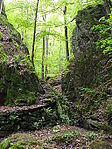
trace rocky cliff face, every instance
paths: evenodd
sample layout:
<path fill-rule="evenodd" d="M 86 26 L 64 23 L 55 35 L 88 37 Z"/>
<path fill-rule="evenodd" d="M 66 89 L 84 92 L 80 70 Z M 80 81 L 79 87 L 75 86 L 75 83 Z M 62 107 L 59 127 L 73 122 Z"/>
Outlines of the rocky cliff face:
<path fill-rule="evenodd" d="M 20 100 L 24 100 L 22 101 L 29 104 L 31 104 L 36 101 L 38 102 L 38 98 L 37 94 L 40 93 L 44 93 L 44 91 L 33 68 L 28 56 L 28 50 L 24 44 L 23 44 L 19 33 L 15 30 L 11 24 L 9 24 L 7 19 L 5 15 L 0 15 L 0 104 L 4 104 L 4 102 L 7 104 L 14 103 L 12 104 L 16 104 L 20 102 Z M 25 101 L 26 97 L 28 101 Z"/>
<path fill-rule="evenodd" d="M 74 84 L 72 85 L 72 89 L 74 88 L 75 93 L 77 94 L 78 90 L 76 90 L 80 87 L 89 87 L 94 83 L 96 82 L 96 75 L 98 75 L 98 74 L 100 67 L 99 63 L 101 59 L 100 57 L 102 56 L 103 57 L 102 51 L 96 49 L 96 41 L 98 40 L 98 36 L 97 32 L 92 31 L 91 28 L 93 25 L 97 24 L 99 19 L 105 14 L 105 11 L 101 5 L 98 6 L 94 8 L 93 7 L 89 7 L 83 10 L 78 12 L 76 19 L 76 21 L 77 27 L 73 30 L 72 43 L 72 47 L 74 55 L 74 61 L 72 64 L 73 72 L 73 80 Z"/>
<path fill-rule="evenodd" d="M 102 121 L 101 119 L 103 119 L 107 118 L 105 115 L 106 107 L 106 105 L 109 113 L 109 108 L 108 101 L 112 103 L 111 96 L 112 98 L 112 63 L 107 62 L 108 58 L 108 57 L 104 56 L 101 49 L 97 49 L 96 46 L 96 42 L 98 39 L 98 33 L 92 30 L 91 29 L 92 26 L 98 24 L 98 20 L 103 16 L 105 15 L 105 11 L 103 7 L 104 6 L 99 5 L 98 6 L 85 8 L 84 10 L 79 11 L 76 18 L 76 22 L 77 26 L 76 27 L 73 31 L 72 42 L 72 47 L 74 55 L 74 59 L 72 63 L 68 66 L 68 69 L 63 76 L 62 81 L 62 86 L 63 92 L 67 95 L 68 99 L 70 99 L 75 102 L 75 107 L 74 109 L 80 113 L 81 120 L 82 119 L 89 119 L 86 117 L 95 117 L 92 119 Z M 112 116 L 109 121 L 109 125 L 111 123 L 112 126 Z M 92 127 L 97 127 L 95 123 L 94 124 L 90 124 L 94 126 Z M 98 109 L 102 111 L 99 114 Z M 92 123 L 91 119 L 88 123 Z"/>

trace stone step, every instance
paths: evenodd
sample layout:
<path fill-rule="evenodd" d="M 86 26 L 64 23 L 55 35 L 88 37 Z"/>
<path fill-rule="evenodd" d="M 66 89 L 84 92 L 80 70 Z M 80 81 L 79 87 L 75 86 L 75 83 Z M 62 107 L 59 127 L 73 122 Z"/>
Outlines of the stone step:
<path fill-rule="evenodd" d="M 35 105 L 29 106 L 17 107 L 19 106 L 13 107 L 0 107 L 0 137 L 6 136 L 5 135 L 16 131 L 25 130 L 33 130 L 41 128 L 47 125 L 53 125 L 55 124 L 57 119 L 56 114 L 56 103 L 55 101 L 48 104 L 49 103 L 44 103 L 41 105 Z"/>

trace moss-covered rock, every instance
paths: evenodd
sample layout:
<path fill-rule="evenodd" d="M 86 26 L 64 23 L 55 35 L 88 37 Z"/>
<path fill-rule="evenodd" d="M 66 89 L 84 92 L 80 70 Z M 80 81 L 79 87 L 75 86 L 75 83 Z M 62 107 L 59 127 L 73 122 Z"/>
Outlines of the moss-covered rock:
<path fill-rule="evenodd" d="M 18 134 L 15 134 L 2 141 L 0 144 L 0 149 L 6 149 L 10 148 L 11 149 L 21 149 L 32 148 L 36 148 L 43 149 L 43 147 L 41 143 L 33 137 L 26 133 L 21 133 L 23 134 L 19 133 L 16 133 Z"/>
<path fill-rule="evenodd" d="M 96 24 L 97 24 L 99 19 L 105 14 L 105 10 L 104 10 L 103 6 L 99 5 L 95 7 L 88 7 L 83 10 L 79 11 L 76 17 L 76 21 L 77 27 L 73 30 L 72 41 L 72 47 L 74 55 L 74 60 L 70 66 L 67 68 L 71 71 L 68 71 L 63 79 L 63 90 L 65 89 L 66 91 L 66 88 L 68 92 L 72 92 L 72 90 L 75 98 L 79 92 L 79 88 L 82 87 L 89 87 L 93 86 L 94 83 L 97 83 L 98 79 L 96 75 L 99 71 L 100 68 L 101 70 L 101 62 L 100 64 L 101 57 L 103 57 L 102 51 L 100 49 L 99 52 L 96 48 L 96 41 L 98 40 L 98 36 L 97 32 L 91 30 L 91 27 Z"/>
<path fill-rule="evenodd" d="M 37 103 L 38 103 L 38 98 L 37 94 L 38 92 L 43 94 L 45 92 L 44 91 L 36 74 L 34 70 L 31 62 L 29 58 L 29 55 L 27 47 L 22 43 L 21 37 L 20 35 L 8 21 L 5 15 L 0 15 L 0 99 L 2 99 L 2 102 L 0 102 L 1 105 L 6 104 L 8 105 L 18 104 L 22 102 L 23 103 L 26 105 Z"/>
<path fill-rule="evenodd" d="M 0 99 L 4 99 L 4 102 L 7 104 L 16 104 L 22 101 L 23 103 L 30 104 L 38 103 L 38 98 L 37 94 L 38 92 L 43 94 L 45 92 L 44 91 L 36 74 L 34 70 L 31 62 L 29 58 L 29 55 L 27 47 L 22 43 L 21 37 L 20 35 L 8 21 L 6 17 L 4 15 L 0 15 Z M 4 104 L 3 102 L 0 104 Z"/>
<path fill-rule="evenodd" d="M 68 69 L 63 73 L 62 78 L 62 88 L 63 92 L 73 104 L 72 109 L 74 117 L 74 121 L 77 121 L 80 126 L 87 126 L 91 125 L 92 127 L 90 128 L 94 128 L 98 127 L 98 129 L 108 129 L 109 132 L 112 132 L 112 131 L 110 131 L 112 120 L 111 118 L 109 118 L 111 114 L 111 105 L 106 105 L 107 101 L 112 95 L 111 91 L 112 85 L 112 63 L 108 61 L 108 57 L 104 55 L 102 50 L 96 47 L 96 43 L 99 37 L 98 32 L 91 29 L 93 25 L 95 25 L 99 23 L 99 19 L 105 15 L 105 10 L 103 6 L 102 5 L 99 5 L 95 6 L 90 6 L 78 12 L 77 16 L 76 17 L 76 27 L 73 31 L 72 40 L 72 47 L 74 55 L 74 59 L 73 60 L 68 67 Z M 107 119 L 105 119 L 104 112 L 104 110 L 107 115 L 109 115 Z M 96 115 L 96 118 L 93 118 L 93 115 Z M 105 110 L 105 104 L 107 110 Z M 106 124 L 106 128 L 104 126 L 104 124 Z M 88 123 L 91 122 L 91 124 Z"/>
<path fill-rule="evenodd" d="M 112 146 L 108 141 L 104 141 L 100 140 L 101 141 L 93 141 L 90 145 L 90 149 L 111 149 L 112 147 Z"/>
<path fill-rule="evenodd" d="M 111 127 L 112 127 L 112 98 L 108 99 L 105 105 L 105 109 L 104 114 L 105 119 L 106 119 Z"/>

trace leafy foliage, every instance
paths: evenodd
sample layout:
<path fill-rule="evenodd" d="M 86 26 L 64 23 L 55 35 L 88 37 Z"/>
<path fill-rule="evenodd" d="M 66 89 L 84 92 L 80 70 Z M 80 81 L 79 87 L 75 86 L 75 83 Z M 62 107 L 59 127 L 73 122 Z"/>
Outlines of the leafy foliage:
<path fill-rule="evenodd" d="M 93 30 L 98 31 L 99 35 L 99 40 L 97 42 L 97 47 L 101 49 L 102 49 L 104 55 L 107 55 L 109 57 L 109 61 L 112 61 L 112 31 L 111 33 L 112 29 L 112 10 L 110 16 L 108 19 L 104 17 L 103 17 L 99 20 L 99 24 L 95 26 L 92 27 Z"/>

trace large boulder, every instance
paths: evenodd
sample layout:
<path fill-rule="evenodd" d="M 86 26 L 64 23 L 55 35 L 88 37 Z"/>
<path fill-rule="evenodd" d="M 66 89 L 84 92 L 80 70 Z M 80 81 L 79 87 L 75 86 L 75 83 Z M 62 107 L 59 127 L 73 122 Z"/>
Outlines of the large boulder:
<path fill-rule="evenodd" d="M 77 16 L 76 17 L 76 26 L 74 30 L 73 29 L 72 42 L 72 47 L 74 55 L 74 59 L 68 67 L 68 68 L 64 73 L 62 77 L 62 89 L 68 98 L 68 99 L 72 101 L 74 106 L 74 112 L 76 116 L 76 120 L 80 120 L 80 125 L 86 126 L 84 127 L 96 128 L 96 126 L 92 123 L 90 124 L 86 124 L 86 123 L 95 121 L 95 125 L 98 122 L 103 123 L 101 122 L 106 120 L 110 126 L 112 126 L 112 122 L 110 118 L 108 117 L 107 119 L 107 115 L 111 115 L 111 111 L 106 115 L 106 111 L 105 106 L 106 104 L 109 110 L 109 106 L 107 103 L 107 99 L 110 100 L 109 97 L 110 98 L 112 94 L 111 90 L 112 86 L 112 63 L 108 61 L 108 56 L 104 55 L 102 49 L 96 47 L 96 43 L 99 39 L 98 32 L 91 29 L 93 25 L 97 25 L 99 23 L 99 19 L 105 15 L 105 10 L 103 6 L 101 5 L 97 5 L 99 6 L 92 7 L 90 6 L 78 12 Z M 97 128 L 98 129 L 105 129 L 103 124 L 103 126 Z M 110 131 L 110 127 L 108 127 L 109 132 Z"/>
<path fill-rule="evenodd" d="M 4 103 L 7 104 L 13 103 L 14 105 L 16 102 L 15 103 L 16 99 L 18 104 L 20 101 L 20 100 L 25 103 L 26 103 L 28 99 L 28 104 L 33 104 L 36 100 L 36 104 L 38 101 L 38 93 L 44 94 L 44 91 L 37 76 L 35 71 L 34 70 L 31 62 L 29 58 L 29 55 L 27 47 L 22 43 L 21 37 L 20 35 L 8 21 L 6 17 L 6 16 L 1 14 L 0 17 L 0 104 L 3 105 Z"/>
<path fill-rule="evenodd" d="M 76 27 L 73 31 L 72 38 L 72 47 L 74 55 L 74 60 L 70 66 L 68 67 L 70 71 L 72 69 L 74 70 L 67 72 L 67 76 L 63 79 L 65 83 L 63 83 L 63 89 L 66 89 L 66 83 L 68 87 L 67 88 L 74 91 L 74 97 L 76 97 L 80 87 L 90 87 L 96 80 L 96 75 L 97 75 L 100 68 L 99 68 L 101 57 L 103 57 L 103 55 L 101 51 L 96 49 L 96 41 L 98 40 L 98 36 L 97 32 L 91 30 L 91 27 L 96 24 L 98 24 L 98 20 L 105 14 L 105 10 L 104 10 L 103 6 L 99 5 L 96 7 L 89 7 L 84 9 L 84 10 L 79 11 L 76 17 L 76 22 L 77 26 Z M 69 79 L 66 82 L 66 78 Z M 70 79 L 68 78 L 72 79 L 74 80 L 69 80 Z M 70 77 L 68 76 L 71 76 L 72 74 L 72 77 Z"/>
<path fill-rule="evenodd" d="M 105 11 L 103 6 L 101 5 L 99 5 L 95 7 L 90 7 L 90 6 L 78 12 L 77 16 L 76 17 L 76 23 L 77 25 L 73 31 L 72 40 L 72 47 L 74 55 L 74 59 L 68 67 L 68 69 L 64 74 L 62 81 L 62 85 L 63 91 L 69 92 L 73 91 L 74 97 L 76 97 L 79 92 L 79 88 L 86 87 L 92 87 L 99 85 L 104 82 L 111 79 L 112 72 L 110 71 L 112 70 L 111 65 L 112 67 L 111 63 L 106 64 L 107 59 L 108 61 L 108 57 L 104 56 L 102 50 L 96 48 L 96 42 L 98 39 L 98 32 L 91 30 L 92 26 L 98 24 L 99 19 L 105 15 Z M 107 80 L 101 75 L 109 75 L 105 78 L 109 78 Z M 112 85 L 111 83 L 110 87 Z"/>
<path fill-rule="evenodd" d="M 90 145 L 90 149 L 111 149 L 112 148 L 112 144 L 110 143 L 108 142 L 110 141 L 100 140 L 98 141 L 93 141 Z"/>

